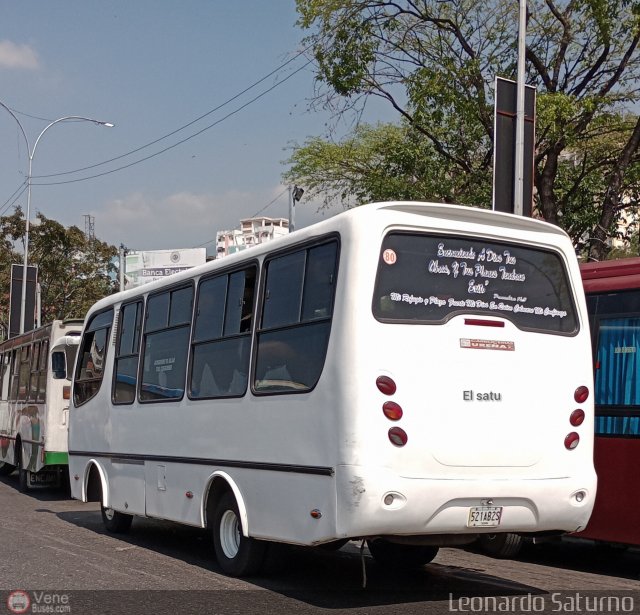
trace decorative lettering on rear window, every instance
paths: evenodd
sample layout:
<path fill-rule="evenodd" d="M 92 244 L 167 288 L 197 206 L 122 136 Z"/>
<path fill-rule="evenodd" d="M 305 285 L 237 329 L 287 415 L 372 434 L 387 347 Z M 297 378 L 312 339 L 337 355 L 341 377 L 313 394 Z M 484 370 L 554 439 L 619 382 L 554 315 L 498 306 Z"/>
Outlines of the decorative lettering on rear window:
<path fill-rule="evenodd" d="M 396 232 L 386 236 L 383 243 L 373 305 L 374 316 L 384 321 L 444 322 L 455 313 L 464 312 L 491 314 L 507 318 L 521 328 L 557 333 L 572 334 L 578 330 L 574 304 L 563 262 L 559 255 L 551 251 L 512 244 L 455 237 L 442 237 Z"/>

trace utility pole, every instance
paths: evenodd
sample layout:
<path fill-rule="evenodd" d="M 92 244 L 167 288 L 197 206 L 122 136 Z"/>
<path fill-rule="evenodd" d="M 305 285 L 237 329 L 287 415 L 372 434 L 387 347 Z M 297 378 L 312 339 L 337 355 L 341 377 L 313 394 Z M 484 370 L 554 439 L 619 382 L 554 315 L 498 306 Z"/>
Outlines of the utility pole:
<path fill-rule="evenodd" d="M 95 217 L 88 214 L 84 215 L 85 221 L 85 235 L 87 240 L 91 242 L 95 240 Z"/>

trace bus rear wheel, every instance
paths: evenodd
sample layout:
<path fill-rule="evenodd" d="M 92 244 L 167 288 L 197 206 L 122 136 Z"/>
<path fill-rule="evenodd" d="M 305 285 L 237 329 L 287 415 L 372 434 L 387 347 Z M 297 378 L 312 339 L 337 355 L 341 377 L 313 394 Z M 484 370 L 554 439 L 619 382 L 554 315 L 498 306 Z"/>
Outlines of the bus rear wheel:
<path fill-rule="evenodd" d="M 420 545 L 412 545 L 393 543 L 383 539 L 373 539 L 367 541 L 367 545 L 371 554 L 377 563 L 386 568 L 400 569 L 404 570 L 417 568 L 432 561 L 436 556 L 439 550 L 438 546 Z"/>
<path fill-rule="evenodd" d="M 238 508 L 235 498 L 231 492 L 225 492 L 214 507 L 213 516 L 213 539 L 215 554 L 218 562 L 224 573 L 236 577 L 247 576 L 257 573 L 261 568 L 265 558 L 266 546 L 264 542 L 244 536 L 242 530 Z"/>
<path fill-rule="evenodd" d="M 111 533 L 127 533 L 131 527 L 133 516 L 116 511 L 101 504 L 101 514 L 105 528 Z"/>
<path fill-rule="evenodd" d="M 523 539 L 520 535 L 512 533 L 500 533 L 496 534 L 483 534 L 478 538 L 478 542 L 480 549 L 483 553 L 498 559 L 508 559 L 516 556 L 522 548 L 523 544 Z"/>

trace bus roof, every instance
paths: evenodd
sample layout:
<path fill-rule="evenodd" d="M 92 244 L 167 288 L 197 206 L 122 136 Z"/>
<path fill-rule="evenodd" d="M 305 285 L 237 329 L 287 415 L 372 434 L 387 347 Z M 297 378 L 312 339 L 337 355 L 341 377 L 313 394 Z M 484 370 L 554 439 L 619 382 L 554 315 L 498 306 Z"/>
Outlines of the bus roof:
<path fill-rule="evenodd" d="M 79 335 L 84 323 L 84 319 L 69 319 L 65 320 L 54 320 L 47 324 L 35 329 L 30 330 L 2 341 L 0 344 L 0 349 L 8 349 L 21 346 L 22 344 L 29 343 L 34 339 L 40 339 L 50 337 L 54 331 L 74 326 L 77 327 L 77 334 Z"/>
<path fill-rule="evenodd" d="M 485 224 L 495 227 L 534 232 L 552 233 L 562 237 L 567 237 L 566 232 L 559 227 L 537 219 L 475 207 L 460 205 L 436 203 L 414 202 L 389 202 L 385 203 L 375 203 L 365 207 L 375 207 L 381 210 L 390 210 L 422 215 L 432 218 L 438 218 L 452 222 L 464 222 Z M 357 211 L 360 207 L 349 211 Z"/>
<path fill-rule="evenodd" d="M 568 236 L 563 230 L 556 226 L 540 220 L 469 206 L 449 204 L 411 201 L 389 201 L 372 203 L 352 208 L 289 234 L 225 257 L 219 260 L 211 261 L 172 275 L 167 279 L 158 280 L 108 296 L 99 301 L 91 308 L 90 313 L 101 310 L 115 303 L 139 296 L 187 279 L 218 268 L 232 266 L 236 261 L 241 262 L 253 257 L 258 258 L 266 253 L 272 252 L 289 245 L 294 241 L 302 241 L 351 226 L 355 228 L 366 226 L 367 219 L 388 213 L 390 218 L 399 213 L 411 216 L 419 215 L 434 220 L 434 229 L 461 229 L 462 224 L 482 225 L 495 229 L 544 234 L 548 238 L 553 235 L 559 240 L 569 241 Z"/>
<path fill-rule="evenodd" d="M 640 288 L 640 257 L 635 257 L 601 262 L 581 263 L 580 268 L 584 287 L 586 292 L 590 293 L 627 289 Z"/>

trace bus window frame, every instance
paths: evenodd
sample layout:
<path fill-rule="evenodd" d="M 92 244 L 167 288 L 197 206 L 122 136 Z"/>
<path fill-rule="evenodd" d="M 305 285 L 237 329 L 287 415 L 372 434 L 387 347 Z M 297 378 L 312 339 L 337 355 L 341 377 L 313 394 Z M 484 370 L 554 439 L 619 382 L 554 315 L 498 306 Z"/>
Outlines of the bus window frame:
<path fill-rule="evenodd" d="M 140 351 L 138 359 L 138 373 L 136 387 L 136 399 L 139 404 L 150 404 L 174 402 L 180 402 L 185 396 L 187 385 L 187 373 L 188 369 L 191 338 L 193 330 L 196 288 L 195 287 L 196 278 L 190 278 L 146 295 L 144 306 L 144 314 L 142 322 L 142 333 L 140 343 Z M 179 330 L 184 328 L 188 328 L 184 369 L 182 377 L 182 392 L 180 396 L 162 398 L 146 399 L 142 398 L 144 382 L 144 365 L 146 350 L 147 336 Z M 172 311 L 172 293 L 191 288 L 191 315 L 189 321 L 171 325 Z M 147 331 L 147 323 L 149 311 L 149 303 L 151 299 L 165 294 L 169 295 L 166 318 L 166 326 Z"/>
<path fill-rule="evenodd" d="M 117 406 L 128 405 L 132 405 L 136 401 L 138 394 L 138 384 L 140 377 L 140 371 L 141 365 L 140 358 L 146 308 L 145 296 L 140 296 L 120 305 L 118 313 L 116 346 L 114 352 L 112 383 L 111 400 L 112 404 Z M 120 401 L 116 400 L 116 392 L 118 372 L 118 361 L 121 359 L 131 359 L 136 357 L 136 372 L 133 394 L 131 401 Z M 124 320 L 124 310 L 128 307 L 137 303 L 139 307 L 136 316 L 135 322 L 134 341 L 137 333 L 136 352 L 129 354 L 121 354 L 121 349 L 122 335 Z"/>
<path fill-rule="evenodd" d="M 38 399 L 38 391 L 40 372 L 40 362 L 41 340 L 34 340 L 30 343 L 31 349 L 30 374 L 29 380 L 28 400 L 34 402 Z"/>
<path fill-rule="evenodd" d="M 108 363 L 111 335 L 114 325 L 115 307 L 112 305 L 107 308 L 92 314 L 87 326 L 83 331 L 77 353 L 77 357 L 73 383 L 73 401 L 74 407 L 80 407 L 95 397 L 101 389 L 105 373 Z M 92 344 L 97 331 L 106 330 L 104 351 L 102 359 L 102 368 L 99 376 L 91 378 L 80 378 L 83 368 L 85 342 L 87 338 L 88 334 L 93 334 L 92 339 Z M 78 384 L 84 385 L 87 383 L 97 383 L 97 386 L 91 395 L 88 395 L 80 400 L 78 398 Z M 102 323 L 98 320 L 110 313 L 111 317 L 109 322 Z M 100 325 L 92 328 L 97 320 Z"/>
<path fill-rule="evenodd" d="M 571 277 L 568 273 L 568 263 L 563 252 L 551 246 L 543 246 L 514 242 L 505 238 L 495 239 L 477 234 L 470 235 L 458 234 L 454 232 L 442 232 L 434 230 L 419 231 L 411 230 L 392 229 L 386 232 L 381 239 L 379 258 L 374 282 L 371 306 L 371 315 L 379 322 L 385 324 L 406 324 L 416 326 L 442 326 L 457 316 L 474 313 L 484 317 L 495 317 L 507 320 L 521 331 L 568 337 L 578 336 L 584 324 L 581 320 L 581 314 L 575 301 L 577 289 L 573 286 Z M 569 290 L 569 296 L 575 327 L 573 331 L 558 331 L 535 327 L 525 327 L 518 324 L 509 315 L 502 312 L 489 312 L 485 310 L 454 309 L 446 314 L 439 320 L 397 319 L 381 317 L 376 311 L 377 290 L 382 269 L 381 264 L 384 242 L 389 235 L 423 236 L 433 238 L 438 237 L 479 242 L 485 241 L 492 244 L 503 245 L 507 247 L 516 247 L 555 255 L 562 265 L 566 285 Z"/>
<path fill-rule="evenodd" d="M 341 235 L 337 232 L 333 232 L 326 235 L 293 245 L 281 250 L 275 251 L 266 255 L 261 264 L 259 292 L 259 301 L 256 307 L 255 330 L 254 330 L 250 377 L 250 388 L 253 395 L 257 397 L 276 395 L 285 395 L 308 394 L 314 390 L 322 376 L 325 366 L 333 325 L 341 259 Z M 260 339 L 262 335 L 317 325 L 328 321 L 326 336 L 326 342 L 317 378 L 313 386 L 298 389 L 276 390 L 261 390 L 256 387 L 256 373 L 258 361 L 258 353 L 260 349 Z M 263 328 L 263 322 L 267 288 L 268 266 L 271 261 L 300 252 L 305 251 L 303 275 L 300 286 L 300 298 L 298 310 L 298 319 L 296 323 L 280 324 L 271 328 Z M 333 287 L 329 315 L 321 318 L 302 320 L 305 301 L 304 295 L 309 251 L 317 247 L 332 244 L 336 246 L 334 264 L 331 283 Z"/>
<path fill-rule="evenodd" d="M 201 277 L 197 281 L 193 310 L 191 333 L 189 344 L 189 353 L 187 375 L 187 398 L 193 401 L 240 398 L 244 397 L 249 389 L 252 371 L 252 355 L 255 337 L 256 325 L 260 295 L 262 268 L 261 263 L 256 259 L 251 259 L 242 263 L 215 271 Z M 214 344 L 248 337 L 249 343 L 249 357 L 243 392 L 231 395 L 194 396 L 192 384 L 195 347 L 207 344 Z M 227 304 L 230 278 L 234 273 L 246 272 L 252 269 L 254 273 L 253 290 L 253 302 L 251 310 L 251 321 L 248 331 L 230 334 L 225 334 L 225 327 L 227 319 Z M 202 285 L 209 281 L 222 278 L 226 277 L 226 287 L 221 325 L 221 335 L 215 338 L 195 339 L 197 317 Z"/>
<path fill-rule="evenodd" d="M 623 310 L 607 312 L 603 313 L 597 309 L 600 297 L 604 295 L 614 295 L 619 298 L 620 294 L 633 293 L 640 295 L 640 288 L 621 288 L 619 289 L 598 291 L 586 293 L 587 306 L 592 334 L 592 347 L 594 367 L 594 375 L 599 361 L 598 350 L 600 344 L 601 328 L 602 321 L 624 318 L 640 318 L 640 310 L 633 311 Z M 640 402 L 636 404 L 602 404 L 594 400 L 595 417 L 640 417 Z M 597 433 L 597 437 L 618 438 L 638 438 L 638 435 Z M 597 301 L 593 312 L 589 312 L 589 305 L 591 301 Z"/>

